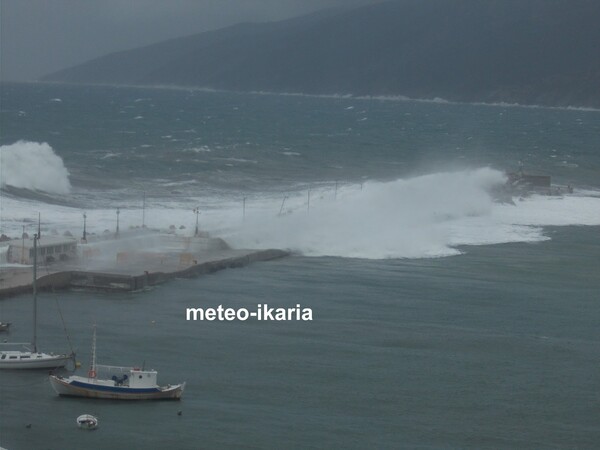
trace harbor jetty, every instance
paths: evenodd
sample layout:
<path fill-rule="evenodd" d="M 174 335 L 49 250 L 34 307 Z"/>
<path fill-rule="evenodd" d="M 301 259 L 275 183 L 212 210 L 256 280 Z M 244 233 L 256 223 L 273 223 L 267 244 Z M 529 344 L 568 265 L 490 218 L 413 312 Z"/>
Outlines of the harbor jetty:
<path fill-rule="evenodd" d="M 37 290 L 55 290 L 72 288 L 113 292 L 139 291 L 175 278 L 192 278 L 224 269 L 242 267 L 254 262 L 272 260 L 287 256 L 289 252 L 276 249 L 256 250 L 231 248 L 223 239 L 209 237 L 206 233 L 189 237 L 141 229 L 136 229 L 116 235 L 102 236 L 90 236 L 85 240 L 64 239 L 64 244 L 57 236 L 46 240 L 47 245 L 39 248 L 42 263 L 38 266 Z M 0 299 L 32 291 L 32 267 L 27 264 L 32 244 L 24 238 L 2 243 L 8 246 L 8 263 L 0 272 Z M 57 248 L 66 250 L 57 254 Z M 50 244 L 54 248 L 49 255 Z M 44 244 L 44 236 L 40 241 Z"/>

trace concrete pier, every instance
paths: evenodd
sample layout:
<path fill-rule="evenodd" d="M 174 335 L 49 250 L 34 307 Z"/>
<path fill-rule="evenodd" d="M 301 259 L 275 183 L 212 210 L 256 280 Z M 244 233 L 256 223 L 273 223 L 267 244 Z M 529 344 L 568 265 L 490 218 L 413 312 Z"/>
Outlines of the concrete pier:
<path fill-rule="evenodd" d="M 242 267 L 254 262 L 272 260 L 287 256 L 289 252 L 275 249 L 263 250 L 231 249 L 223 240 L 204 237 L 198 238 L 185 238 L 176 236 L 143 234 L 123 239 L 105 240 L 81 245 L 78 250 L 79 256 L 73 260 L 38 267 L 37 288 L 41 291 L 73 288 L 119 292 L 136 291 L 177 278 L 191 278 L 228 268 Z M 4 267 L 0 272 L 0 298 L 32 292 L 32 267 L 21 267 Z"/>

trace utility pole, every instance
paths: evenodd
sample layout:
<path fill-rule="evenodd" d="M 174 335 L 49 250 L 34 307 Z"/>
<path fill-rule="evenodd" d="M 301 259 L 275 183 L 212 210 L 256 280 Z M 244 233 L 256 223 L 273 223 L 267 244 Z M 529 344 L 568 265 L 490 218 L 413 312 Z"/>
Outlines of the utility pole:
<path fill-rule="evenodd" d="M 116 229 L 116 237 L 120 236 L 119 235 L 119 222 L 120 208 L 117 208 L 116 211 L 117 220 Z"/>

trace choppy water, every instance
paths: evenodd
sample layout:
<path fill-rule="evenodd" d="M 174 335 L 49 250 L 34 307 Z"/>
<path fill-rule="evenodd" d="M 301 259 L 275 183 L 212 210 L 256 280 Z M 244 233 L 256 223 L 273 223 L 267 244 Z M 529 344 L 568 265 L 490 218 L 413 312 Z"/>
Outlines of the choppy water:
<path fill-rule="evenodd" d="M 98 233 L 115 227 L 115 208 L 120 207 L 121 226 L 141 224 L 141 198 L 146 195 L 145 223 L 156 228 L 184 225 L 189 234 L 196 218 L 191 209 L 200 206 L 202 227 L 238 246 L 292 248 L 292 258 L 165 285 L 144 293 L 111 296 L 78 292 L 61 293 L 59 303 L 82 362 L 87 365 L 92 322 L 98 324 L 100 360 L 107 364 L 147 364 L 159 370 L 160 382 L 188 382 L 182 403 L 123 404 L 57 398 L 41 373 L 0 373 L 0 445 L 9 448 L 347 448 L 594 448 L 600 440 L 599 398 L 600 320 L 600 112 L 592 111 L 341 98 L 324 98 L 175 90 L 6 84 L 2 86 L 2 173 L 1 232 L 16 237 L 24 225 L 33 230 L 39 210 L 45 230 L 81 232 L 83 211 L 87 211 L 89 229 Z M 313 322 L 186 323 L 184 313 L 188 306 L 246 307 L 260 303 L 313 308 Z M 502 181 L 502 170 L 517 168 L 520 160 L 531 172 L 551 174 L 558 185 L 574 185 L 575 195 L 527 198 L 512 205 L 493 202 L 488 190 Z M 40 333 L 46 351 L 65 348 L 53 294 L 43 294 Z M 30 302 L 27 296 L 0 302 L 0 319 L 15 322 L 10 340 L 29 339 Z M 85 411 L 99 415 L 102 428 L 91 434 L 77 430 L 74 419 Z"/>

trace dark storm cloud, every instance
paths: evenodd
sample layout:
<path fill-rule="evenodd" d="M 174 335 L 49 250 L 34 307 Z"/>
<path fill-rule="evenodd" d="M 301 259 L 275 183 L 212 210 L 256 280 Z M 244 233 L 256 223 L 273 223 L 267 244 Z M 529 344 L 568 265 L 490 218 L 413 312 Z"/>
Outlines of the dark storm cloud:
<path fill-rule="evenodd" d="M 115 51 L 133 48 L 167 39 L 219 28 L 244 21 L 264 22 L 278 20 L 330 7 L 351 6 L 377 2 L 382 0 L 147 0 L 104 0 L 100 2 L 76 0 L 0 0 L 1 35 L 0 40 L 0 80 L 33 80 L 51 72 Z"/>

